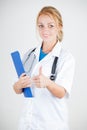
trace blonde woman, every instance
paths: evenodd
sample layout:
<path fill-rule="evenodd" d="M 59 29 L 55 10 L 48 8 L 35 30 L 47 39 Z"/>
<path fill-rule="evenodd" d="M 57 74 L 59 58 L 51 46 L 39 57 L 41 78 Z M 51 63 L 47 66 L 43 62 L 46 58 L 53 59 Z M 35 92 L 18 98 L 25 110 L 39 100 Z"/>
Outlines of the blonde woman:
<path fill-rule="evenodd" d="M 33 96 L 32 98 L 24 98 L 25 102 L 23 112 L 21 116 L 19 128 L 19 130 L 69 130 L 68 125 L 68 115 L 66 101 L 69 97 L 71 91 L 73 78 L 74 75 L 75 61 L 72 55 L 69 51 L 63 49 L 61 45 L 62 44 L 63 34 L 63 24 L 62 17 L 59 11 L 54 7 L 50 6 L 46 6 L 41 9 L 37 17 L 36 23 L 37 29 L 42 40 L 42 41 L 32 52 L 31 49 L 25 54 L 23 59 L 23 63 L 26 73 L 26 75 L 23 73 L 18 80 L 13 86 L 16 93 L 19 94 L 23 93 L 23 89 L 29 86 L 32 92 Z M 55 72 L 56 73 L 52 75 L 51 73 L 55 57 L 57 57 L 57 63 L 54 63 Z"/>

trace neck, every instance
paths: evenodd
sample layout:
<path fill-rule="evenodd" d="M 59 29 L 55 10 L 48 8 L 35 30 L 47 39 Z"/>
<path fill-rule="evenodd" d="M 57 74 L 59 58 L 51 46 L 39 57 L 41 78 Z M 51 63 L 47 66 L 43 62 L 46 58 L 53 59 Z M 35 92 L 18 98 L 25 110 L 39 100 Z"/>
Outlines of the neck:
<path fill-rule="evenodd" d="M 54 47 L 56 44 L 57 43 L 44 43 L 43 41 L 42 46 L 42 48 L 43 52 L 47 53 L 51 52 Z"/>

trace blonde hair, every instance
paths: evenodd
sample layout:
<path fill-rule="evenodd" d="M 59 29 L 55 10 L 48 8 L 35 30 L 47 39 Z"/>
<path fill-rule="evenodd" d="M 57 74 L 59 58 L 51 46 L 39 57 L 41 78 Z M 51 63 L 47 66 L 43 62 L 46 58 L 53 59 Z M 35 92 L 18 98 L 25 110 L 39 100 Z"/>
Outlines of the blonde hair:
<path fill-rule="evenodd" d="M 46 6 L 42 8 L 38 14 L 36 21 L 36 25 L 38 22 L 38 20 L 41 14 L 42 16 L 43 14 L 46 15 L 51 16 L 54 20 L 56 23 L 57 24 L 60 26 L 60 29 L 58 33 L 58 40 L 61 42 L 63 38 L 63 31 L 62 30 L 63 26 L 62 17 L 59 11 L 55 8 L 51 6 Z"/>

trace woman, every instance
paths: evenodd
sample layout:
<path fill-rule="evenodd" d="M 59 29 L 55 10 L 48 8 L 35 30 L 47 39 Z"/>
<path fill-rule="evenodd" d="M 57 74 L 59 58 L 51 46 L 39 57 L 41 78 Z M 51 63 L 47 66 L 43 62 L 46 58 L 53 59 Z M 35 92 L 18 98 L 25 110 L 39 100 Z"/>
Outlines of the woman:
<path fill-rule="evenodd" d="M 25 98 L 25 103 L 23 113 L 20 122 L 19 130 L 68 130 L 68 115 L 67 110 L 66 101 L 69 97 L 72 85 L 73 77 L 74 73 L 75 63 L 74 59 L 72 55 L 69 51 L 63 50 L 61 46 L 61 42 L 63 37 L 63 24 L 61 15 L 59 11 L 55 8 L 51 6 L 46 6 L 41 9 L 37 17 L 37 21 L 36 22 L 38 31 L 42 40 L 42 43 L 36 47 L 32 53 L 31 55 L 30 53 L 30 49 L 25 55 L 23 61 L 24 67 L 27 75 L 26 76 L 24 72 L 20 77 L 19 79 L 14 85 L 14 89 L 17 94 L 21 94 L 22 93 L 24 88 L 29 87 L 30 87 L 31 90 L 33 95 L 33 98 Z M 51 75 L 52 65 L 56 55 L 57 58 L 58 56 L 58 60 L 55 75 L 56 73 L 56 77 L 55 80 L 51 80 L 50 75 Z M 27 60 L 29 61 L 26 60 L 28 55 L 31 57 Z M 34 55 L 34 57 L 32 62 L 31 64 L 31 60 Z"/>

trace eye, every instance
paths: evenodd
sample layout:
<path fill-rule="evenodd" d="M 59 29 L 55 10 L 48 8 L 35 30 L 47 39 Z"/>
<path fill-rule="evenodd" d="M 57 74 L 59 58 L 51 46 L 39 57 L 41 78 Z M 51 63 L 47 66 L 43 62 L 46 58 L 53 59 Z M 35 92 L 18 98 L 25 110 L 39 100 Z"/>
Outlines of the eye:
<path fill-rule="evenodd" d="M 43 28 L 45 26 L 41 24 L 37 26 L 40 28 Z"/>
<path fill-rule="evenodd" d="M 51 24 L 47 27 L 52 28 L 55 26 Z"/>

